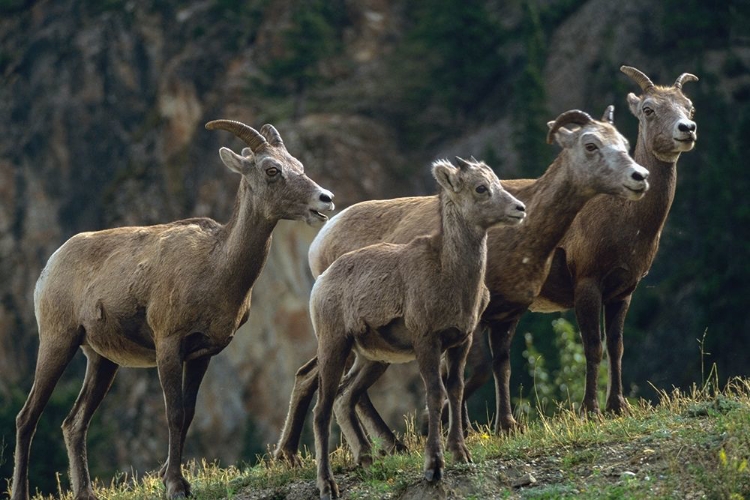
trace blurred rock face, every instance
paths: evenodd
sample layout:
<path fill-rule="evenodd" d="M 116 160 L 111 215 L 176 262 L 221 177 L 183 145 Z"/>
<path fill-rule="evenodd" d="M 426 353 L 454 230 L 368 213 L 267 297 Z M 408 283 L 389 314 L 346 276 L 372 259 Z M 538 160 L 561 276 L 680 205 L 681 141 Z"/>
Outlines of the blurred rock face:
<path fill-rule="evenodd" d="M 0 127 L 0 393 L 4 398 L 12 387 L 31 388 L 37 343 L 32 294 L 38 274 L 52 252 L 74 233 L 117 226 L 153 224 L 193 216 L 208 216 L 224 222 L 230 214 L 239 180 L 218 159 L 218 148 L 225 145 L 238 151 L 245 145 L 226 132 L 207 132 L 202 124 L 214 118 L 238 119 L 258 129 L 267 120 L 278 126 L 290 152 L 304 162 L 308 176 L 335 193 L 339 208 L 368 198 L 403 195 L 416 191 L 392 175 L 405 163 L 390 129 L 373 119 L 353 113 L 307 114 L 296 121 L 274 120 L 262 98 L 252 94 L 251 73 L 279 42 L 273 38 L 289 19 L 285 8 L 264 11 L 252 34 L 240 22 L 243 16 L 204 2 L 182 7 L 180 2 L 164 2 L 152 11 L 135 2 L 123 2 L 110 10 L 76 2 L 55 2 L 1 16 L 3 77 L 0 105 L 4 119 Z M 259 440 L 255 447 L 274 442 L 282 425 L 295 371 L 315 353 L 316 343 L 306 308 L 312 280 L 307 263 L 307 250 L 316 230 L 299 223 L 282 221 L 275 231 L 270 259 L 254 289 L 250 319 L 227 349 L 212 362 L 200 394 L 198 409 L 188 442 L 188 452 L 229 463 L 255 458 L 242 456 L 246 436 Z M 110 434 L 113 457 L 96 457 L 126 471 L 154 469 L 166 456 L 166 426 L 162 396 L 155 370 L 122 369 L 100 411 Z M 371 2 L 373 6 L 352 6 L 357 28 L 348 35 L 353 48 L 351 57 L 366 64 L 379 56 L 382 16 L 371 9 L 389 9 L 388 2 Z M 419 398 L 390 390 L 379 402 L 394 426 L 402 425 L 401 415 L 417 407 Z M 61 382 L 82 380 L 80 359 Z"/>

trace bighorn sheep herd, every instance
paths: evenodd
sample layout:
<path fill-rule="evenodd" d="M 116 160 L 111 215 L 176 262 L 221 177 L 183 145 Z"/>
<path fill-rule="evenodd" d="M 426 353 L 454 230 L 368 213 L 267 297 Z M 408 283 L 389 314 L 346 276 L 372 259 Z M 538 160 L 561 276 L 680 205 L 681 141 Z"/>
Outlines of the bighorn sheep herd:
<path fill-rule="evenodd" d="M 517 323 L 526 310 L 550 312 L 574 308 L 584 346 L 587 368 L 582 411 L 599 413 L 596 382 L 604 332 L 610 366 L 606 410 L 616 413 L 628 411 L 622 385 L 623 324 L 634 290 L 652 264 L 675 191 L 677 159 L 693 148 L 697 137 L 691 101 L 683 94 L 682 85 L 698 78 L 685 72 L 669 87 L 657 86 L 638 69 L 626 66 L 620 69 L 640 86 L 642 95 L 627 95 L 628 106 L 640 123 L 634 158 L 630 158 L 628 141 L 614 128 L 612 105 L 600 121 L 579 110 L 566 111 L 549 123 L 548 143 L 557 142 L 563 149 L 540 178 L 502 181 L 480 160 L 435 161 L 431 169 L 439 188 L 439 195 L 360 202 L 327 221 L 309 248 L 309 265 L 316 279 L 310 298 L 310 314 L 318 342 L 317 356 L 297 371 L 288 414 L 274 456 L 299 464 L 298 446 L 305 416 L 316 390 L 319 397 L 313 414 L 318 485 L 322 499 L 340 496 L 329 462 L 330 422 L 334 414 L 358 464 L 372 464 L 371 440 L 377 437 L 390 452 L 405 449 L 371 403 L 366 391 L 392 364 L 416 360 L 426 391 L 428 426 L 423 475 L 432 482 L 445 475 L 440 416 L 447 395 L 448 421 L 447 447 L 456 462 L 472 461 L 463 439 L 468 421 L 464 400 L 493 372 L 496 387 L 495 432 L 517 428 L 511 407 L 509 349 Z M 249 145 L 239 155 L 224 147 L 219 152 L 223 164 L 241 176 L 233 213 L 224 226 L 208 218 L 193 218 L 155 226 L 118 228 L 74 235 L 50 257 L 35 287 L 34 304 L 39 332 L 39 350 L 33 386 L 18 416 L 12 500 L 29 499 L 29 452 L 36 425 L 56 383 L 80 346 L 88 361 L 82 389 L 63 425 L 75 499 L 96 499 L 87 465 L 86 435 L 91 418 L 110 387 L 120 366 L 157 368 L 164 395 L 169 436 L 167 460 L 160 472 L 169 499 L 190 496 L 190 486 L 180 470 L 185 436 L 193 418 L 198 390 L 211 358 L 225 348 L 248 316 L 252 288 L 268 256 L 272 231 L 280 218 L 324 223 L 333 207 L 333 195 L 306 176 L 301 163 L 289 154 L 277 130 L 269 124 L 257 130 L 234 120 L 215 120 L 205 127 L 229 131 Z M 474 363 L 472 377 L 463 384 L 467 357 Z M 487 331 L 491 356 L 484 355 L 483 331 Z"/>

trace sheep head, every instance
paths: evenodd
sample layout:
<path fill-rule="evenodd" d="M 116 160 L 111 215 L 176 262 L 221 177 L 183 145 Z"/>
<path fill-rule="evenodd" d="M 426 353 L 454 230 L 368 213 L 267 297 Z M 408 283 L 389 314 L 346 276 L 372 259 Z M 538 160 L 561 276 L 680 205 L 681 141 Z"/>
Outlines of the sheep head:
<path fill-rule="evenodd" d="M 579 110 L 566 111 L 549 123 L 548 141 L 555 139 L 565 149 L 557 161 L 561 168 L 567 168 L 571 177 L 577 188 L 590 195 L 601 193 L 614 195 L 633 200 L 641 199 L 648 188 L 648 170 L 637 164 L 628 154 L 629 143 L 617 130 L 613 124 L 614 107 L 610 105 L 606 108 L 602 121 L 595 120 L 588 114 Z M 574 125 L 573 130 L 565 127 L 570 125 Z"/>
<path fill-rule="evenodd" d="M 433 163 L 432 170 L 433 175 L 442 189 L 440 195 L 442 200 L 446 199 L 456 206 L 464 218 L 485 230 L 493 225 L 514 225 L 520 223 L 525 217 L 525 206 L 503 188 L 493 170 L 483 162 L 465 160 L 457 156 L 455 167 L 449 160 L 438 160 Z"/>
<path fill-rule="evenodd" d="M 248 193 L 255 198 L 254 206 L 261 209 L 269 220 L 289 219 L 294 220 L 303 220 L 312 225 L 327 221 L 327 216 L 323 213 L 334 210 L 333 193 L 322 188 L 305 175 L 302 163 L 289 154 L 276 128 L 269 124 L 264 125 L 259 132 L 241 122 L 230 120 L 214 120 L 206 124 L 206 128 L 210 130 L 220 129 L 230 131 L 250 147 L 244 148 L 240 156 L 224 146 L 219 151 L 221 159 L 228 168 L 242 176 Z"/>
<path fill-rule="evenodd" d="M 682 73 L 670 87 L 656 86 L 644 73 L 630 66 L 622 66 L 621 71 L 630 77 L 641 87 L 642 93 L 640 97 L 632 93 L 628 94 L 627 98 L 630 110 L 640 121 L 639 133 L 647 148 L 657 159 L 667 162 L 675 162 L 681 153 L 692 150 L 697 139 L 697 124 L 693 121 L 694 109 L 692 102 L 683 94 L 683 84 L 692 81 L 698 81 L 698 77 L 689 73 Z"/>

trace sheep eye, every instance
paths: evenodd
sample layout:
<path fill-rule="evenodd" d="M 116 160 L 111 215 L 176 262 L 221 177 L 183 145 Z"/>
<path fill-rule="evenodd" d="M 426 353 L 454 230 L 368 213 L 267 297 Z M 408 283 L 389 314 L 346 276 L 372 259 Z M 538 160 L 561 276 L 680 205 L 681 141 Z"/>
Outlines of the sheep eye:
<path fill-rule="evenodd" d="M 648 107 L 644 107 L 643 111 L 647 116 L 651 116 L 654 112 L 654 110 Z"/>
<path fill-rule="evenodd" d="M 585 146 L 585 149 L 590 152 L 592 152 L 598 149 L 598 148 L 595 144 L 591 143 L 587 143 Z"/>
<path fill-rule="evenodd" d="M 279 169 L 275 167 L 272 167 L 266 170 L 266 174 L 271 177 L 275 176 L 279 173 Z"/>
<path fill-rule="evenodd" d="M 475 191 L 480 194 L 487 192 L 487 187 L 483 185 L 479 185 L 481 186 L 476 187 Z"/>

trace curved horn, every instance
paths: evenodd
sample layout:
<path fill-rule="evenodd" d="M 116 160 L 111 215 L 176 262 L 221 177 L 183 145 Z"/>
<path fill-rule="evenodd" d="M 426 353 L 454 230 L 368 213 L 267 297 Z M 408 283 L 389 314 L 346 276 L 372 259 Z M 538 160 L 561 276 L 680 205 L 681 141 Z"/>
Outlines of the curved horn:
<path fill-rule="evenodd" d="M 262 146 L 267 145 L 267 140 L 253 128 L 240 122 L 232 120 L 216 120 L 206 123 L 205 128 L 209 130 L 219 129 L 228 131 L 244 141 L 251 149 L 254 152 L 258 151 Z"/>
<path fill-rule="evenodd" d="M 654 84 L 649 77 L 639 70 L 633 67 L 623 65 L 620 69 L 621 71 L 635 81 L 640 87 L 643 92 L 647 92 L 654 88 Z"/>
<path fill-rule="evenodd" d="M 471 167 L 472 165 L 468 162 L 462 158 L 461 158 L 457 156 L 455 157 L 459 167 L 461 170 L 465 170 Z"/>
<path fill-rule="evenodd" d="M 614 120 L 613 119 L 614 107 L 613 105 L 609 105 L 605 110 L 605 111 L 601 119 L 601 121 L 607 122 L 611 124 L 613 124 Z"/>
<path fill-rule="evenodd" d="M 698 81 L 699 79 L 698 77 L 692 74 L 688 73 L 682 73 L 676 80 L 673 86 L 677 89 L 681 90 L 684 83 L 691 81 Z"/>
<path fill-rule="evenodd" d="M 582 126 L 586 125 L 594 121 L 590 115 L 580 110 L 570 110 L 563 113 L 557 117 L 550 128 L 547 137 L 547 142 L 552 145 L 555 133 L 562 127 L 570 123 Z"/>
<path fill-rule="evenodd" d="M 282 139 L 278 131 L 273 125 L 269 124 L 264 124 L 261 129 L 260 132 L 268 141 L 271 145 L 276 146 L 283 146 L 284 144 Z"/>

